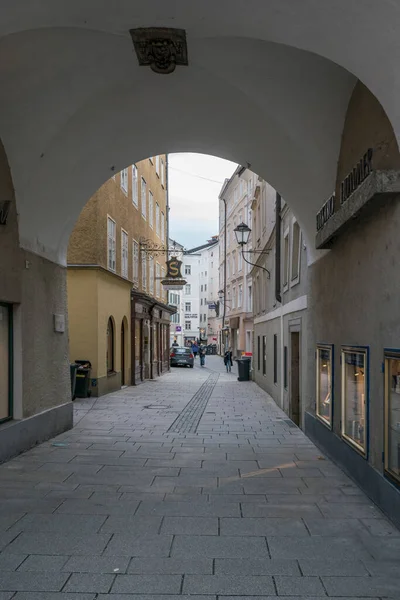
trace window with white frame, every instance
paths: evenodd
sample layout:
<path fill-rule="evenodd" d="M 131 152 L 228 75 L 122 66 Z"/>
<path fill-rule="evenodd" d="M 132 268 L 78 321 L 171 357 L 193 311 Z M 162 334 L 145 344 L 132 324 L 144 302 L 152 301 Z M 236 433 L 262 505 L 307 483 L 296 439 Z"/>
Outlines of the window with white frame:
<path fill-rule="evenodd" d="M 238 287 L 238 307 L 240 307 L 242 306 L 243 296 L 243 288 L 241 283 Z"/>
<path fill-rule="evenodd" d="M 191 265 L 185 265 L 184 269 L 185 275 L 191 275 Z"/>
<path fill-rule="evenodd" d="M 149 189 L 149 224 L 152 229 L 154 228 L 154 198 L 153 194 Z"/>
<path fill-rule="evenodd" d="M 236 267 L 236 253 L 235 250 L 232 254 L 232 275 L 236 274 L 235 273 Z"/>
<path fill-rule="evenodd" d="M 160 264 L 158 263 L 156 263 L 156 293 L 157 297 L 160 297 L 161 295 L 161 289 L 160 270 Z"/>
<path fill-rule="evenodd" d="M 141 259 L 141 267 L 142 285 L 142 289 L 145 290 L 147 289 L 147 270 L 146 255 L 143 251 Z"/>
<path fill-rule="evenodd" d="M 160 161 L 161 163 L 160 167 L 161 179 L 161 183 L 163 187 L 165 183 L 164 165 L 164 161 L 161 157 Z"/>
<path fill-rule="evenodd" d="M 159 237 L 160 235 L 160 208 L 158 203 L 156 203 L 156 233 Z"/>
<path fill-rule="evenodd" d="M 200 324 L 202 321 L 202 314 L 200 314 Z"/>
<path fill-rule="evenodd" d="M 107 240 L 108 268 L 112 271 L 116 272 L 116 224 L 114 220 L 110 217 L 108 217 L 107 226 Z"/>
<path fill-rule="evenodd" d="M 185 321 L 185 330 L 191 330 L 191 321 Z"/>
<path fill-rule="evenodd" d="M 231 300 L 232 309 L 235 309 L 236 307 L 236 289 L 234 286 L 232 289 L 232 302 Z"/>
<path fill-rule="evenodd" d="M 292 249 L 291 272 L 291 279 L 292 283 L 297 283 L 299 279 L 300 273 L 300 260 L 301 254 L 300 250 L 301 238 L 301 233 L 299 225 L 297 222 L 293 222 L 292 241 Z"/>
<path fill-rule="evenodd" d="M 283 287 L 288 286 L 289 276 L 289 232 L 287 232 L 284 237 L 283 266 Z"/>
<path fill-rule="evenodd" d="M 252 303 L 253 305 L 252 289 L 252 285 L 249 285 L 248 288 L 248 293 L 247 302 L 248 306 L 247 308 L 247 312 L 252 312 L 253 308 Z"/>
<path fill-rule="evenodd" d="M 155 165 L 156 173 L 159 177 L 160 175 L 160 157 L 158 154 L 155 158 Z"/>
<path fill-rule="evenodd" d="M 132 249 L 133 271 L 133 281 L 137 283 L 139 279 L 139 245 L 137 241 L 133 240 L 132 245 Z"/>
<path fill-rule="evenodd" d="M 149 258 L 149 288 L 150 294 L 154 294 L 154 258 L 155 257 L 151 256 Z"/>
<path fill-rule="evenodd" d="M 161 212 L 161 240 L 164 241 L 165 241 L 165 217 L 164 212 Z"/>
<path fill-rule="evenodd" d="M 191 295 L 191 284 L 186 284 L 185 287 L 185 295 Z"/>
<path fill-rule="evenodd" d="M 191 302 L 185 302 L 185 312 L 191 312 Z"/>
<path fill-rule="evenodd" d="M 122 229 L 121 230 L 121 276 L 127 278 L 128 276 L 128 235 L 126 231 Z"/>
<path fill-rule="evenodd" d="M 137 167 L 134 165 L 132 165 L 132 201 L 134 205 L 134 206 L 138 207 L 138 178 Z"/>
<path fill-rule="evenodd" d="M 207 284 L 205 284 L 204 287 L 204 291 L 207 291 Z"/>
<path fill-rule="evenodd" d="M 126 168 L 120 172 L 120 184 L 121 188 L 124 192 L 126 195 L 128 192 L 128 169 Z"/>
<path fill-rule="evenodd" d="M 142 176 L 141 181 L 141 212 L 144 219 L 146 219 L 147 215 L 147 185 L 145 180 Z"/>
<path fill-rule="evenodd" d="M 200 305 L 203 305 L 203 298 L 201 298 L 200 303 Z"/>

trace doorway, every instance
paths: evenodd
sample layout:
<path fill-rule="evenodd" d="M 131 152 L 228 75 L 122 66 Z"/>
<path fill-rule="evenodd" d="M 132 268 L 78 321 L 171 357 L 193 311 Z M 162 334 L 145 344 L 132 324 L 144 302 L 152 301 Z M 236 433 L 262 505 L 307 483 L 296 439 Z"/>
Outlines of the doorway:
<path fill-rule="evenodd" d="M 291 333 L 291 343 L 290 347 L 291 353 L 291 362 L 290 385 L 289 415 L 292 421 L 298 426 L 300 426 L 300 331 L 292 332 Z"/>
<path fill-rule="evenodd" d="M 125 328 L 124 321 L 122 321 L 121 328 L 121 387 L 126 385 L 125 370 Z"/>

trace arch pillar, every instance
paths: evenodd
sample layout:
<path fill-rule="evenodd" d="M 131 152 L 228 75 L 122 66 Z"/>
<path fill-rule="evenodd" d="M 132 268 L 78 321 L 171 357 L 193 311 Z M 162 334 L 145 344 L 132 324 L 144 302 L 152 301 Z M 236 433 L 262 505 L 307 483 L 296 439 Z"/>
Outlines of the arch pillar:
<path fill-rule="evenodd" d="M 3 387 L 3 399 L 0 417 L 0 463 L 38 443 L 71 427 L 73 417 L 68 356 L 68 338 L 66 292 L 66 273 L 64 268 L 21 248 L 19 244 L 18 215 L 14 187 L 5 149 L 0 141 L 0 303 L 10 316 L 8 344 L 4 335 L 0 341 L 0 356 Z M 4 400 L 4 393 L 8 394 L 8 406 Z"/>

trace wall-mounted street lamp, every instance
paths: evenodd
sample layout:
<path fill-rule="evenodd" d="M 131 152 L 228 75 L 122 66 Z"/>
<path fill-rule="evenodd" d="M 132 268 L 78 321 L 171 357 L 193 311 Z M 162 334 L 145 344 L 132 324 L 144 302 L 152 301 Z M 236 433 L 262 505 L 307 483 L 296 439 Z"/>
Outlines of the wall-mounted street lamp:
<path fill-rule="evenodd" d="M 267 272 L 269 280 L 270 276 L 270 271 L 264 267 L 250 262 L 244 255 L 244 253 L 257 254 L 268 254 L 268 251 L 248 250 L 244 250 L 244 247 L 249 241 L 251 230 L 248 225 L 242 222 L 234 229 L 236 239 L 238 244 L 241 248 L 242 256 L 244 261 L 250 265 L 261 269 Z"/>

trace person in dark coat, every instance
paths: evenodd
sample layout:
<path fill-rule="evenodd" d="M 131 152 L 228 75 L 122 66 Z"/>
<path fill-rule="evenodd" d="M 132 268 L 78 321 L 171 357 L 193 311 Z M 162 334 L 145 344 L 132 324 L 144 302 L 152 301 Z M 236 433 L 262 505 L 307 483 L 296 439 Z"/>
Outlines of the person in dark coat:
<path fill-rule="evenodd" d="M 200 363 L 202 367 L 205 365 L 206 347 L 203 345 L 201 345 L 199 349 L 200 361 Z"/>
<path fill-rule="evenodd" d="M 197 354 L 199 350 L 199 348 L 196 342 L 193 342 L 192 347 L 192 351 L 195 359 L 197 356 Z"/>
<path fill-rule="evenodd" d="M 230 348 L 225 352 L 224 357 L 224 363 L 226 367 L 227 372 L 231 372 L 231 367 L 233 366 L 232 353 L 231 348 Z"/>

